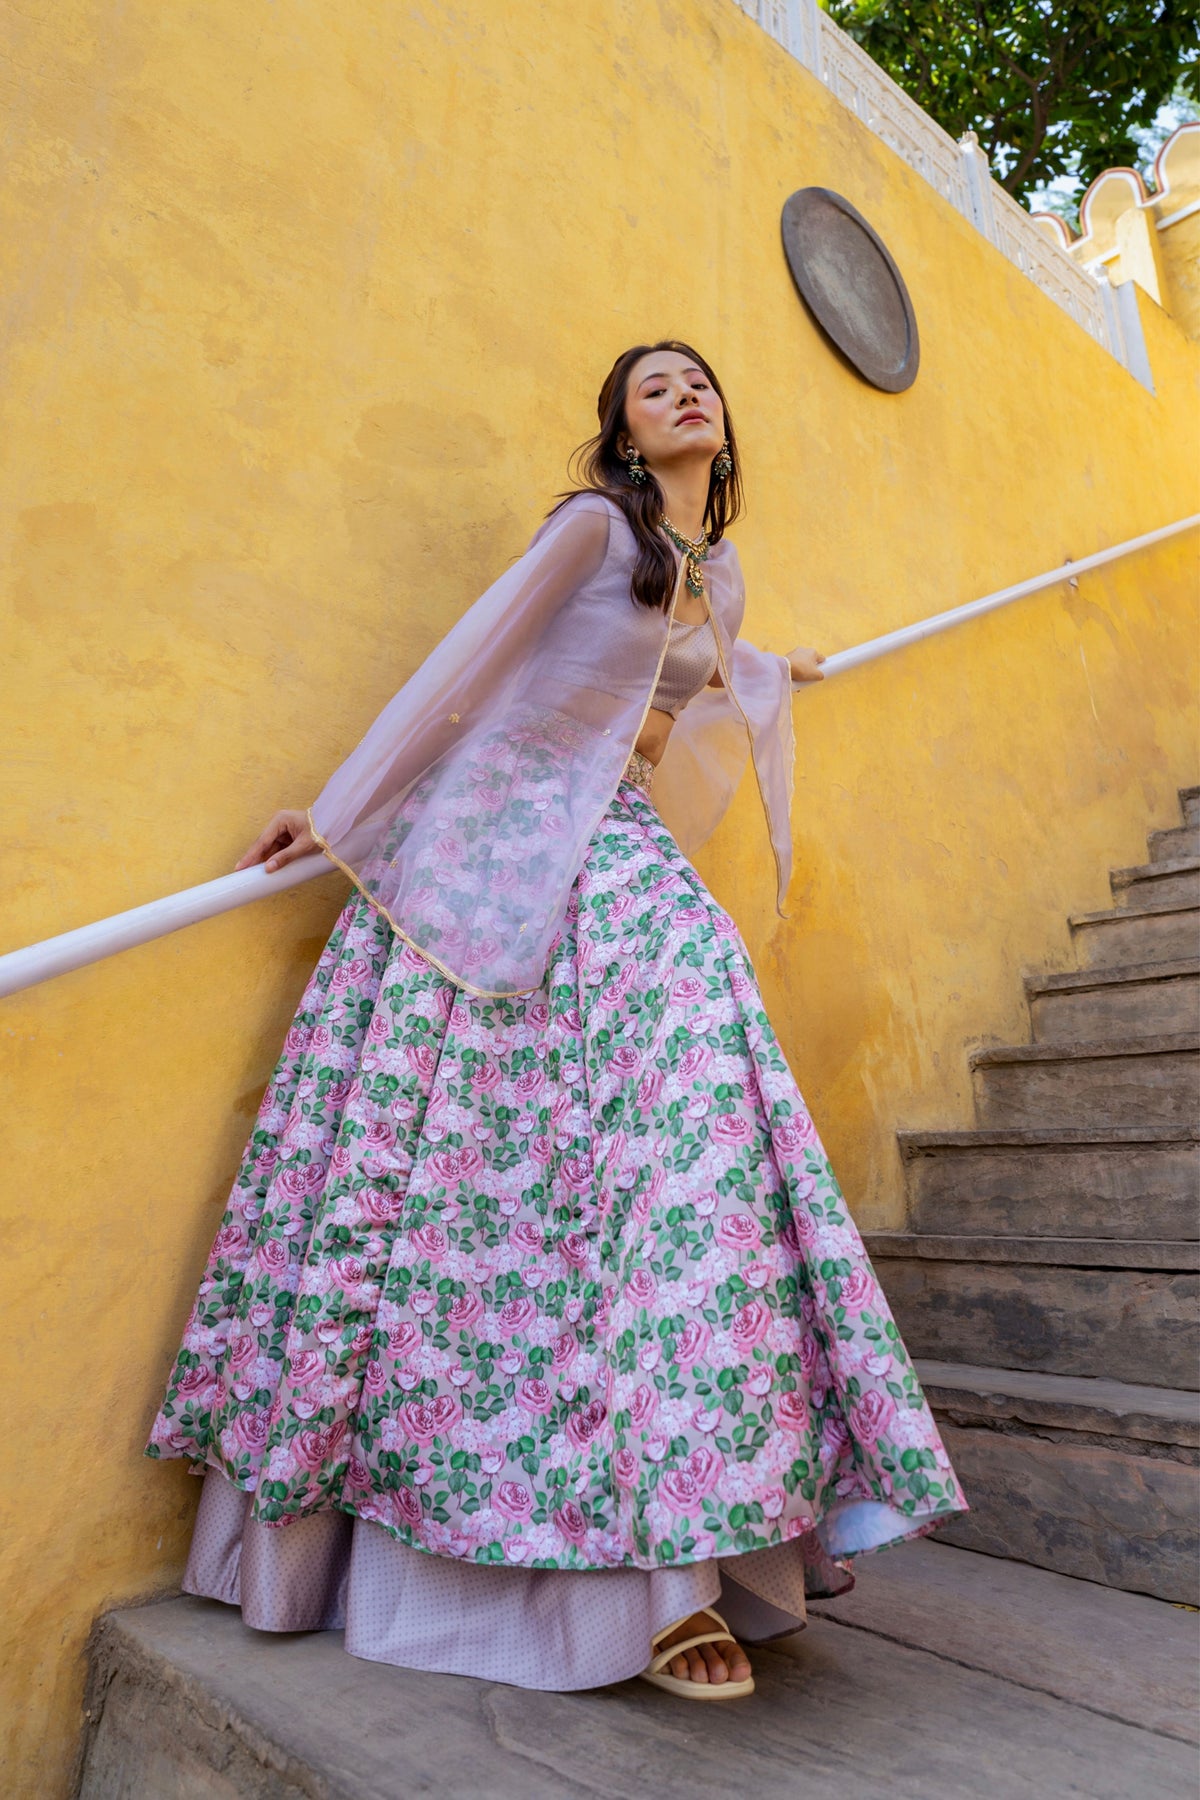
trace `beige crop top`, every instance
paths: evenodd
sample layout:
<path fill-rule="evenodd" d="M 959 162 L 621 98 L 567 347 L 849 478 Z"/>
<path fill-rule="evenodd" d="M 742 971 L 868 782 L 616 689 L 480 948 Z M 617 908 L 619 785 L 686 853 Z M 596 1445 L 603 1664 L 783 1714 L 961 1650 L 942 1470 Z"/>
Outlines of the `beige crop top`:
<path fill-rule="evenodd" d="M 673 621 L 657 687 L 651 701 L 652 708 L 675 717 L 710 681 L 718 666 L 718 654 L 710 619 L 692 623 Z"/>

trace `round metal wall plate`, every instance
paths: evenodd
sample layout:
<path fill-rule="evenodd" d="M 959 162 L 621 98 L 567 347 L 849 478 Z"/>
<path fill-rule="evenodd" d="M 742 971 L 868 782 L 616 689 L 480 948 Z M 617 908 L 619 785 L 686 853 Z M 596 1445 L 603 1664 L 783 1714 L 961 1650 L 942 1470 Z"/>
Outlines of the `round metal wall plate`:
<path fill-rule="evenodd" d="M 843 196 L 822 187 L 807 187 L 792 193 L 783 207 L 781 224 L 783 244 L 792 278 L 807 307 L 833 343 L 867 381 L 887 392 L 902 392 L 914 382 L 919 364 L 919 343 L 915 314 L 908 291 L 891 255 L 876 232 Z"/>

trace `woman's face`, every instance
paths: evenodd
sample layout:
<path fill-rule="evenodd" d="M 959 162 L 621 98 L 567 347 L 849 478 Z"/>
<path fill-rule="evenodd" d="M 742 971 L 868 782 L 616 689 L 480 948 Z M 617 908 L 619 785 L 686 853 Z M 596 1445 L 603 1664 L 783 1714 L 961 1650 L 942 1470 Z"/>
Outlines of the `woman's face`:
<path fill-rule="evenodd" d="M 725 435 L 723 407 L 720 398 L 701 368 L 686 356 L 676 351 L 649 352 L 635 363 L 627 379 L 625 409 L 628 430 L 620 435 L 617 446 L 623 456 L 631 444 L 636 445 L 644 463 L 656 471 L 677 460 L 700 458 L 709 464 L 720 449 Z"/>

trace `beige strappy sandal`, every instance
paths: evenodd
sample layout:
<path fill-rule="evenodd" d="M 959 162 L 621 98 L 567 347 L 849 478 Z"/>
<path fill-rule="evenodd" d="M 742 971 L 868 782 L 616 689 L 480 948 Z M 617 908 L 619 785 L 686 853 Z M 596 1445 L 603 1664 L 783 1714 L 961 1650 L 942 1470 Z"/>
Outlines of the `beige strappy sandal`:
<path fill-rule="evenodd" d="M 678 1627 L 682 1620 L 662 1628 L 652 1639 L 652 1648 L 655 1652 L 648 1667 L 640 1673 L 640 1678 L 675 1695 L 701 1701 L 731 1700 L 754 1693 L 755 1685 L 753 1676 L 740 1682 L 702 1683 L 680 1678 L 666 1672 L 667 1664 L 682 1652 L 705 1644 L 734 1639 L 727 1623 L 713 1607 L 705 1607 L 698 1610 L 715 1621 L 720 1629 L 696 1634 L 661 1650 L 656 1649 L 660 1640 Z"/>

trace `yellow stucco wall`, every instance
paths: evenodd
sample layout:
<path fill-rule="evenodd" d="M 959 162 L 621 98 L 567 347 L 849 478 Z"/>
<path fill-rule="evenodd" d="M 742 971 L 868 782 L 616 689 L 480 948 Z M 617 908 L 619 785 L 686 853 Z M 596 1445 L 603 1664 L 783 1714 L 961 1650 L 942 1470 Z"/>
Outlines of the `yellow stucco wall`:
<path fill-rule="evenodd" d="M 35 0 L 6 16 L 7 158 L 0 203 L 9 402 L 0 486 L 6 650 L 2 711 L 12 758 L 0 947 L 16 946 L 224 871 L 274 806 L 306 801 L 394 687 L 531 533 L 591 422 L 598 381 L 628 341 L 672 333 L 694 340 L 720 369 L 743 445 L 751 508 L 736 530 L 751 593 L 749 632 L 774 649 L 811 641 L 830 651 L 1195 510 L 1196 352 L 1162 313 L 1143 305 L 1157 392 L 1142 389 L 728 0 L 509 1 L 502 7 L 207 0 L 206 6 Z M 701 865 L 744 924 L 779 1030 L 861 1224 L 902 1218 L 896 1126 L 969 1125 L 968 1049 L 1024 1036 L 1019 971 L 1068 963 L 1066 912 L 1107 905 L 1106 868 L 1142 860 L 1146 829 L 1174 822 L 1176 785 L 1195 780 L 1195 544 L 1186 540 L 804 693 L 797 708 L 797 875 L 787 926 L 771 915 L 766 846 L 749 792 Z M 333 877 L 4 1002 L 8 1447 L 2 1531 L 9 1794 L 61 1795 L 77 1735 L 83 1639 L 99 1608 L 177 1583 L 197 1488 L 179 1466 L 144 1463 L 139 1453 L 257 1097 L 342 891 Z M 882 231 L 910 285 L 923 334 L 920 380 L 900 398 L 866 388 L 828 350 L 795 297 L 779 247 L 779 208 L 791 189 L 816 182 L 841 190 Z"/>

